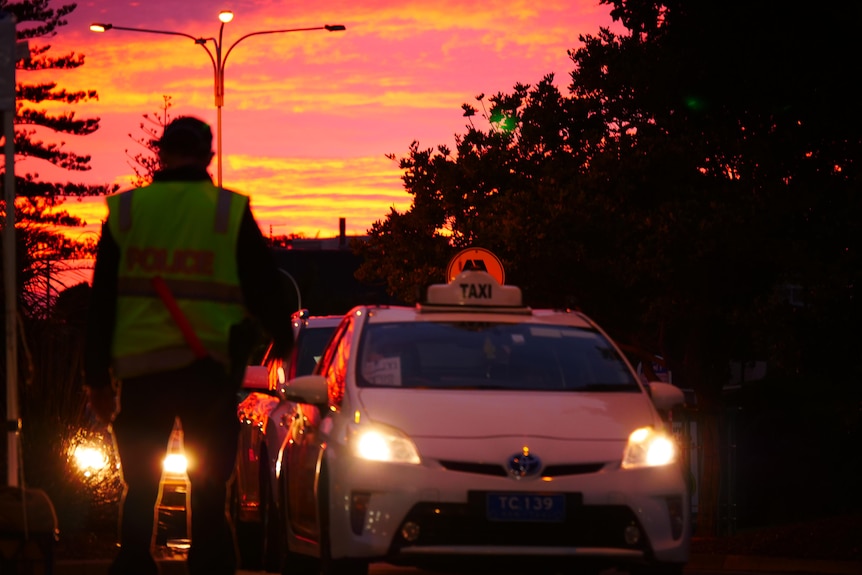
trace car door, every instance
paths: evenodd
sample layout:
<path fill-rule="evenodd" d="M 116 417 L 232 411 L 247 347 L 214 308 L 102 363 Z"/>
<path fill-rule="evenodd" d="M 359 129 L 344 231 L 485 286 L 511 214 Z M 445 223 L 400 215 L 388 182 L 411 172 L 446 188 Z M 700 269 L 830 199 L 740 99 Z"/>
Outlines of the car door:
<path fill-rule="evenodd" d="M 320 406 L 298 403 L 294 409 L 284 450 L 283 458 L 287 467 L 288 520 L 295 535 L 318 541 L 319 534 L 318 517 L 318 479 L 326 441 L 327 420 L 333 416 L 332 408 L 321 412 Z M 348 316 L 336 330 L 315 372 L 327 378 L 329 401 L 328 407 L 338 406 L 342 397 L 346 378 L 347 360 L 353 333 L 353 319 Z"/>

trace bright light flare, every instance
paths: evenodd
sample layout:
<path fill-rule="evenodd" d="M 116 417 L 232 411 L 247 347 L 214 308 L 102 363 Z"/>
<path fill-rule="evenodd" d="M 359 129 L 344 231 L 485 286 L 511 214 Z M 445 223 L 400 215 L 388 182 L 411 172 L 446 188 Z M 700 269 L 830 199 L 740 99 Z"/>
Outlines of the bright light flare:
<path fill-rule="evenodd" d="M 94 474 L 106 468 L 109 463 L 108 455 L 104 449 L 98 446 L 81 444 L 74 448 L 73 456 L 77 467 L 85 477 L 90 477 Z"/>
<path fill-rule="evenodd" d="M 65 463 L 69 472 L 90 489 L 95 496 L 108 498 L 112 497 L 115 480 L 119 480 L 119 465 L 111 443 L 102 434 L 83 428 L 77 430 L 63 441 Z"/>
<path fill-rule="evenodd" d="M 234 17 L 233 12 L 228 10 L 224 10 L 219 12 L 218 16 L 219 20 L 223 23 L 227 23 L 232 21 Z"/>
<path fill-rule="evenodd" d="M 631 433 L 623 456 L 622 467 L 628 469 L 661 466 L 677 462 L 677 448 L 674 439 L 665 432 L 648 427 L 638 429 Z"/>
<path fill-rule="evenodd" d="M 417 464 L 421 461 L 419 457 L 417 448 L 410 438 L 397 430 L 382 427 L 362 429 L 357 426 L 356 434 L 351 440 L 354 454 L 359 458 L 371 461 Z"/>
<path fill-rule="evenodd" d="M 184 454 L 172 453 L 167 455 L 163 462 L 163 469 L 165 473 L 176 475 L 185 475 L 188 467 L 187 459 Z"/>
<path fill-rule="evenodd" d="M 178 422 L 177 422 L 169 440 L 165 457 L 162 462 L 163 472 L 165 476 L 172 476 L 172 478 L 187 478 L 186 472 L 189 466 L 189 461 L 184 447 L 182 430 Z"/>
<path fill-rule="evenodd" d="M 673 442 L 667 437 L 657 438 L 651 443 L 647 453 L 646 462 L 648 466 L 655 466 L 668 464 L 674 461 L 676 451 Z"/>
<path fill-rule="evenodd" d="M 359 456 L 365 459 L 381 461 L 391 460 L 392 456 L 388 444 L 381 434 L 373 432 L 367 432 L 360 437 L 357 446 L 357 452 Z"/>

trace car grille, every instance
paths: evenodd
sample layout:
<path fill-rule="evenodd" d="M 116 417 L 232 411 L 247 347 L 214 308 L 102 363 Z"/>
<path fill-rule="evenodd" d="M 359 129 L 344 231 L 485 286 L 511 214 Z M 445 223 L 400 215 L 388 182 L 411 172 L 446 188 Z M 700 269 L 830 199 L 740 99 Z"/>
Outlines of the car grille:
<path fill-rule="evenodd" d="M 572 464 L 550 465 L 544 468 L 541 475 L 547 477 L 558 477 L 572 475 L 579 475 L 595 473 L 601 470 L 606 465 L 603 463 L 585 463 L 583 464 Z"/>
<path fill-rule="evenodd" d="M 506 477 L 507 473 L 504 467 L 500 464 L 494 464 L 441 460 L 440 463 L 444 468 L 448 470 L 492 476 Z M 549 465 L 542 470 L 541 475 L 545 477 L 558 477 L 572 475 L 579 475 L 595 473 L 601 470 L 606 465 L 603 463 L 584 463 L 582 464 L 567 464 Z"/>
<path fill-rule="evenodd" d="M 504 477 L 507 475 L 505 470 L 501 464 L 491 464 L 440 460 L 440 462 L 443 467 L 448 470 L 492 476 L 500 476 Z"/>
<path fill-rule="evenodd" d="M 393 553 L 397 554 L 403 549 L 413 546 L 551 546 L 574 547 L 608 547 L 641 550 L 648 550 L 647 538 L 641 538 L 639 543 L 632 545 L 625 543 L 624 532 L 627 526 L 634 525 L 640 527 L 635 516 L 626 505 L 583 505 L 581 494 L 566 494 L 566 518 L 563 522 L 507 521 L 491 521 L 486 518 L 485 509 L 486 494 L 482 492 L 470 492 L 467 504 L 417 503 L 410 511 L 402 524 L 409 522 L 419 525 L 419 537 L 410 543 L 398 535 L 393 542 Z"/>

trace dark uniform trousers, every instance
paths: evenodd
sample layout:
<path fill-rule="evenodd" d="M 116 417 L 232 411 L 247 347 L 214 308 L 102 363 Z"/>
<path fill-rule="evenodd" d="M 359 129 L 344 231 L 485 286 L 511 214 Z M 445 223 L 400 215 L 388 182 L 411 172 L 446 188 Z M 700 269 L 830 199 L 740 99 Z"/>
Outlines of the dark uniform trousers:
<path fill-rule="evenodd" d="M 190 575 L 234 575 L 237 565 L 236 551 L 226 507 L 227 488 L 235 467 L 239 428 L 235 382 L 228 377 L 223 366 L 206 358 L 182 369 L 125 379 L 120 384 L 120 409 L 113 423 L 114 441 L 119 454 L 125 488 L 120 513 L 120 549 L 110 569 L 110 575 L 153 575 L 159 570 L 151 554 L 156 504 L 166 449 L 176 416 L 182 425 L 190 486 L 191 540 L 187 566 Z"/>

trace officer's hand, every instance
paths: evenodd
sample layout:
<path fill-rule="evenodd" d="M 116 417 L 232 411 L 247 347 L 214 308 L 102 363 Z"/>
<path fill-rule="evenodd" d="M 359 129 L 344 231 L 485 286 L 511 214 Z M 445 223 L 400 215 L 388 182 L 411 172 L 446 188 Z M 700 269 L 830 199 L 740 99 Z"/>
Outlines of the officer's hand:
<path fill-rule="evenodd" d="M 93 388 L 86 386 L 88 405 L 98 420 L 103 423 L 108 424 L 112 422 L 117 410 L 116 394 L 114 389 L 111 385 Z"/>

